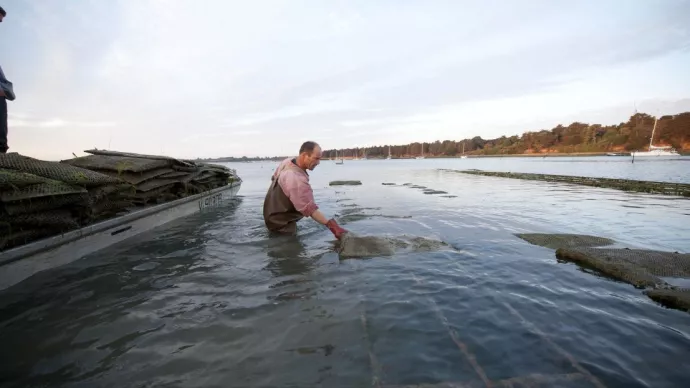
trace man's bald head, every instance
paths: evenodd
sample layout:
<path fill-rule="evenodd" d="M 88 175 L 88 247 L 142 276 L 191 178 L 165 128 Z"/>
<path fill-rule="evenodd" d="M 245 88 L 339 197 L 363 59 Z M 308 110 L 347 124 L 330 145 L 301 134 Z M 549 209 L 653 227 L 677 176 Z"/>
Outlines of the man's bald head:
<path fill-rule="evenodd" d="M 313 170 L 320 162 L 322 155 L 322 150 L 318 143 L 311 141 L 306 141 L 301 145 L 298 158 L 297 159 L 297 163 L 301 168 L 306 169 Z"/>
<path fill-rule="evenodd" d="M 309 141 L 305 141 L 301 146 L 299 152 L 299 154 L 306 153 L 310 154 L 317 148 L 321 149 L 317 142 Z"/>

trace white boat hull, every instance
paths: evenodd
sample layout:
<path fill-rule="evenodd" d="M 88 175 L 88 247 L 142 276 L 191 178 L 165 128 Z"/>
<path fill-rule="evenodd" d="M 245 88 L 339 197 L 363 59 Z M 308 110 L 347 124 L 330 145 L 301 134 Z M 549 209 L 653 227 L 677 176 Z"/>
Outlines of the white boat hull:
<path fill-rule="evenodd" d="M 84 227 L 67 233 L 26 244 L 0 253 L 0 290 L 10 287 L 39 272 L 64 265 L 80 259 L 87 255 L 169 222 L 198 212 L 209 207 L 214 207 L 235 196 L 240 188 L 242 182 L 235 182 L 227 186 L 218 188 L 207 192 L 149 207 L 115 218 Z"/>
<path fill-rule="evenodd" d="M 659 150 L 651 150 L 653 151 L 633 152 L 631 154 L 636 157 L 677 157 L 682 156 L 676 152 L 663 151 Z"/>

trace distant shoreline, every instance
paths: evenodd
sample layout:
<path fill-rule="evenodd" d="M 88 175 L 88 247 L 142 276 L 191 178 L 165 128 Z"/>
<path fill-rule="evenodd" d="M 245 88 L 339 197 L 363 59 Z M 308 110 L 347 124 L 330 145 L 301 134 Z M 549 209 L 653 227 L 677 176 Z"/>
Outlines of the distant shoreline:
<path fill-rule="evenodd" d="M 480 136 L 458 140 L 436 140 L 398 144 L 371 145 L 324 150 L 324 159 L 347 156 L 354 157 L 385 158 L 389 156 L 394 158 L 421 157 L 425 158 L 462 156 L 473 157 L 520 157 L 603 156 L 609 153 L 630 154 L 630 152 L 647 150 L 649 146 L 670 147 L 680 153 L 690 153 L 690 111 L 673 115 L 665 115 L 659 118 L 643 113 L 635 113 L 628 121 L 613 125 L 590 124 L 576 121 L 567 126 L 558 125 L 550 130 L 546 129 L 525 132 L 520 135 L 502 136 L 491 139 L 484 139 Z"/>
<path fill-rule="evenodd" d="M 537 154 L 538 153 L 525 154 L 466 154 L 467 158 L 500 158 L 517 157 L 536 158 L 543 157 L 541 158 L 552 157 L 580 157 L 603 156 L 610 156 L 607 154 L 615 152 L 581 152 L 577 153 L 549 153 Z M 462 157 L 457 155 L 450 156 L 440 155 L 434 156 L 430 155 L 425 157 L 425 159 L 459 159 Z M 415 159 L 415 156 L 407 156 L 405 157 L 393 157 L 390 159 Z M 631 157 L 631 153 L 615 153 L 615 156 L 622 156 Z M 369 158 L 366 160 L 384 160 L 387 158 L 379 157 Z M 336 158 L 339 160 L 357 160 L 351 157 L 346 157 L 342 158 Z M 335 158 L 324 159 L 327 160 L 336 160 Z"/>
<path fill-rule="evenodd" d="M 216 159 L 210 158 L 200 159 L 199 157 L 196 161 L 207 163 L 217 163 L 236 162 L 240 163 L 253 162 L 272 162 L 281 161 L 288 157 L 286 156 L 282 157 L 276 157 L 254 158 L 236 158 L 232 157 L 214 158 Z"/>
<path fill-rule="evenodd" d="M 564 153 L 554 152 L 550 153 L 508 154 L 466 154 L 468 159 L 485 158 L 539 158 L 562 157 L 585 157 L 600 156 L 623 157 L 632 157 L 631 152 L 586 152 Z M 278 162 L 288 157 L 263 158 L 230 158 L 208 159 L 200 159 L 200 161 L 211 163 L 222 163 L 231 162 L 235 163 L 264 162 Z M 451 156 L 441 155 L 428 155 L 423 159 L 460 159 L 462 156 L 455 155 Z M 324 158 L 323 160 L 331 161 L 338 160 L 364 160 L 351 157 L 338 158 Z M 417 156 L 405 156 L 401 157 L 392 157 L 391 160 L 408 160 L 415 159 Z M 370 157 L 365 160 L 386 160 L 386 157 Z M 681 156 L 688 156 L 688 153 L 680 152 Z"/>

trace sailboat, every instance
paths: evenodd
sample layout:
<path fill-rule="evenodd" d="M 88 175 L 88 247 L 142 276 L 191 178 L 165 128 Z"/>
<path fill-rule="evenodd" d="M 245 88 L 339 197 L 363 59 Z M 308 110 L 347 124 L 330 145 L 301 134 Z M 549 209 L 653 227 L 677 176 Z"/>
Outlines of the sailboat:
<path fill-rule="evenodd" d="M 463 141 L 463 146 L 461 158 L 464 159 L 468 158 L 467 157 L 465 154 L 465 144 Z"/>
<path fill-rule="evenodd" d="M 388 155 L 386 159 L 391 159 L 391 155 L 390 144 L 388 147 Z"/>
<path fill-rule="evenodd" d="M 421 156 L 416 157 L 416 159 L 422 159 L 426 158 L 424 156 L 424 143 L 422 143 L 421 148 Z"/>
<path fill-rule="evenodd" d="M 653 143 L 655 130 L 657 125 L 658 120 L 655 116 L 655 120 L 649 146 L 649 151 L 635 151 L 631 153 L 634 157 L 638 157 L 657 156 L 655 157 L 664 156 L 681 156 L 678 152 L 670 146 L 654 146 Z"/>
<path fill-rule="evenodd" d="M 336 149 L 336 155 L 335 160 L 336 158 L 335 164 L 343 164 L 344 162 L 343 158 L 342 160 L 342 155 L 340 161 L 338 161 L 338 152 Z"/>

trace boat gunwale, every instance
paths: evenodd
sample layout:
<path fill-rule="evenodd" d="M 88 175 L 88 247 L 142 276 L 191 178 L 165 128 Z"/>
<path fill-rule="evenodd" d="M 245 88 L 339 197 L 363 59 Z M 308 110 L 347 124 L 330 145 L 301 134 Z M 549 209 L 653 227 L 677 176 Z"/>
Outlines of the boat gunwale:
<path fill-rule="evenodd" d="M 224 186 L 216 188 L 197 194 L 171 201 L 146 207 L 124 215 L 105 220 L 74 230 L 61 234 L 55 235 L 31 242 L 27 244 L 15 247 L 0 253 L 0 267 L 36 254 L 47 251 L 92 235 L 163 211 L 175 207 L 218 193 L 230 190 L 237 186 L 241 186 L 243 180 L 236 180 Z"/>

